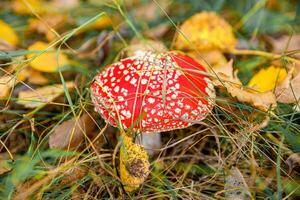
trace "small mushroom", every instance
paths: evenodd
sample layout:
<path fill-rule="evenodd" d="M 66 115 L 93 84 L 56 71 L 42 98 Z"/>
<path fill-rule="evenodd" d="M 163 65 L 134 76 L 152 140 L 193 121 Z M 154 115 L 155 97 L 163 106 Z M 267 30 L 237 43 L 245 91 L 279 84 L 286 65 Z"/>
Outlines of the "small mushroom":
<path fill-rule="evenodd" d="M 212 110 L 215 97 L 215 93 L 214 88 L 208 76 L 204 67 L 191 58 L 183 54 L 175 52 L 170 52 L 158 53 L 150 51 L 146 51 L 142 54 L 138 54 L 124 59 L 107 67 L 96 76 L 91 86 L 91 95 L 95 108 L 109 124 L 119 127 L 120 131 L 127 130 L 127 134 L 136 133 L 150 134 L 184 128 L 201 121 Z M 122 172 L 121 179 L 124 184 L 131 184 L 122 179 Z"/>

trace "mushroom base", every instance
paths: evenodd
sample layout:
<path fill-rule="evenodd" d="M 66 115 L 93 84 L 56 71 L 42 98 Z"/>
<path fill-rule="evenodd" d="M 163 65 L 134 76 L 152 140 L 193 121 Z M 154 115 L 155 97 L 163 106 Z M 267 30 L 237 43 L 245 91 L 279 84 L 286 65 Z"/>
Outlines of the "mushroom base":
<path fill-rule="evenodd" d="M 150 164 L 148 160 L 148 155 L 146 151 L 145 151 L 143 147 L 137 144 L 134 144 L 132 138 L 128 136 L 124 134 L 121 135 L 122 142 L 120 152 L 120 177 L 123 185 L 126 192 L 130 192 L 133 191 L 139 187 L 144 181 L 147 177 L 149 173 L 149 170 Z"/>

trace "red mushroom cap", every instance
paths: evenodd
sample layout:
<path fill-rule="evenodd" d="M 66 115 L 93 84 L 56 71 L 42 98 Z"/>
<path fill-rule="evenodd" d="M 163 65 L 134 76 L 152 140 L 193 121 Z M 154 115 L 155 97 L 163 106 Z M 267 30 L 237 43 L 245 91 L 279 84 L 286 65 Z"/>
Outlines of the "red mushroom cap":
<path fill-rule="evenodd" d="M 118 126 L 125 129 L 130 128 L 142 133 L 160 132 L 187 127 L 202 120 L 212 110 L 215 97 L 215 92 L 213 87 L 204 67 L 188 56 L 174 52 L 158 53 L 148 51 L 143 54 L 138 55 L 124 59 L 107 67 L 95 77 L 95 79 L 91 86 L 92 98 L 95 108 L 107 122 L 114 126 Z"/>

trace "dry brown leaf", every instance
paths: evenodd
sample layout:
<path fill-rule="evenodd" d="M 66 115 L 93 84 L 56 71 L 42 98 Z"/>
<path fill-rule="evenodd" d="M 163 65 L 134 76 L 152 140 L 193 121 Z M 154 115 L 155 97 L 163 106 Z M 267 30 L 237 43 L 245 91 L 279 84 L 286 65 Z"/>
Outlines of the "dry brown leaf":
<path fill-rule="evenodd" d="M 232 167 L 228 173 L 225 178 L 225 184 L 224 188 L 225 192 L 225 197 L 226 199 L 235 200 L 244 200 L 251 199 L 251 194 L 249 191 L 248 185 L 247 184 L 243 176 L 243 175 L 238 168 L 234 167 Z"/>
<path fill-rule="evenodd" d="M 273 51 L 277 53 L 281 53 L 285 51 L 287 52 L 292 51 L 297 51 L 298 52 L 292 55 L 300 59 L 299 49 L 300 51 L 300 35 L 285 35 L 278 38 L 274 38 L 270 37 L 267 38 L 272 45 L 273 47 Z"/>
<path fill-rule="evenodd" d="M 216 68 L 219 72 L 221 69 L 217 69 L 218 68 L 222 68 L 223 70 L 225 65 L 226 66 L 228 62 L 223 54 L 218 50 L 214 50 L 210 51 L 203 51 L 199 52 L 193 51 L 187 52 L 187 55 L 193 58 L 200 63 L 209 70 L 212 67 Z"/>
<path fill-rule="evenodd" d="M 66 171 L 64 174 L 65 175 L 60 184 L 63 185 L 69 185 L 82 178 L 88 173 L 88 169 L 83 167 L 77 166 L 79 167 L 74 167 Z"/>
<path fill-rule="evenodd" d="M 53 84 L 55 85 L 46 86 L 38 88 L 39 89 L 22 91 L 19 94 L 18 98 L 17 103 L 22 105 L 27 108 L 34 108 L 48 104 L 59 96 L 64 93 L 64 88 L 62 84 Z M 72 82 L 66 82 L 66 85 L 68 89 L 74 88 L 74 83 Z"/>
<path fill-rule="evenodd" d="M 95 57 L 95 56 L 97 52 L 98 47 L 97 42 L 97 37 L 93 37 L 84 42 L 76 51 L 76 56 L 77 56 L 82 59 L 83 58 L 88 58 Z M 105 36 L 104 38 L 100 38 L 104 40 L 105 40 Z M 100 36 L 102 34 L 101 32 Z"/>
<path fill-rule="evenodd" d="M 83 187 L 76 187 L 78 188 L 74 188 L 76 189 L 72 191 L 74 192 L 72 192 L 70 200 L 81 200 L 85 198 L 86 194 L 85 195 L 86 191 L 81 188 Z"/>
<path fill-rule="evenodd" d="M 242 87 L 238 85 L 225 83 L 225 86 L 227 90 L 231 95 L 233 97 L 237 98 L 239 102 L 249 103 L 255 107 L 261 110 L 266 111 L 269 109 L 272 109 L 276 107 L 276 99 L 273 93 L 272 92 L 258 93 L 255 92 L 251 90 L 245 89 Z"/>
<path fill-rule="evenodd" d="M 80 1 L 79 3 L 79 0 L 53 0 L 53 2 L 52 3 L 55 8 L 64 9 L 70 9 L 75 7 L 79 5 Z"/>
<path fill-rule="evenodd" d="M 5 75 L 2 77 L 0 77 L 0 99 L 6 98 L 9 94 L 11 89 L 18 81 L 14 76 L 10 75 Z"/>
<path fill-rule="evenodd" d="M 50 148 L 67 149 L 72 149 L 76 147 L 83 141 L 85 136 L 91 135 L 96 126 L 93 120 L 90 115 L 86 114 L 84 114 L 79 118 L 73 118 L 69 120 L 64 122 L 58 126 L 54 129 L 54 133 L 50 135 L 49 140 L 49 144 Z"/>
<path fill-rule="evenodd" d="M 289 168 L 289 175 L 295 167 L 300 165 L 300 153 L 294 153 L 292 154 L 287 158 L 286 162 Z"/>
<path fill-rule="evenodd" d="M 285 103 L 296 103 L 300 98 L 300 72 L 298 72 L 296 76 L 293 78 L 294 69 L 291 69 L 286 77 L 281 83 L 278 87 L 275 88 L 275 94 L 278 102 Z"/>
<path fill-rule="evenodd" d="M 144 31 L 144 33 L 147 37 L 152 38 L 158 38 L 156 39 L 163 37 L 170 29 L 170 25 L 168 24 L 161 24 L 157 26 L 148 30 Z"/>
<path fill-rule="evenodd" d="M 231 96 L 237 98 L 237 100 L 244 103 L 248 103 L 261 110 L 266 111 L 271 108 L 271 109 L 275 107 L 276 105 L 276 100 L 275 95 L 271 92 L 258 93 L 254 90 L 245 88 L 241 83 L 237 76 L 237 72 L 233 73 L 232 61 L 229 61 L 227 65 L 226 66 L 214 69 L 215 73 L 217 74 L 217 78 L 214 79 L 213 82 L 216 87 L 226 88 L 226 89 Z M 214 75 L 213 73 L 213 77 L 215 77 Z"/>
<path fill-rule="evenodd" d="M 5 52 L 14 51 L 15 49 L 15 47 L 11 45 L 7 42 L 0 38 L 0 51 Z"/>
<path fill-rule="evenodd" d="M 168 0 L 160 0 L 156 2 L 160 5 L 159 6 L 153 1 L 149 1 L 149 3 L 145 3 L 134 9 L 134 16 L 140 20 L 146 21 L 150 21 L 154 20 L 163 14 L 163 10 L 164 12 L 168 12 L 168 6 L 170 1 Z"/>
<path fill-rule="evenodd" d="M 213 73 L 217 74 L 222 76 L 230 82 L 233 83 L 237 84 L 242 85 L 242 84 L 238 77 L 237 76 L 238 71 L 235 71 L 234 73 L 233 64 L 233 60 L 231 60 L 225 64 L 221 65 L 220 65 L 213 67 Z"/>

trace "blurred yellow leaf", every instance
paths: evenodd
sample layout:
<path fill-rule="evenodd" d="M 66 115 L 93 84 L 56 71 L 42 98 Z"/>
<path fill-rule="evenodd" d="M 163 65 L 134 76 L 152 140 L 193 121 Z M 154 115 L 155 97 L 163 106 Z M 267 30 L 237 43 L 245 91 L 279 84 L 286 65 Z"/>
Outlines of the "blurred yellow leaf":
<path fill-rule="evenodd" d="M 64 89 L 62 84 L 53 84 L 55 85 L 46 86 L 38 88 L 33 90 L 21 91 L 19 94 L 18 98 L 17 103 L 22 105 L 27 108 L 33 108 L 45 105 L 49 103 L 55 99 L 59 96 L 64 93 Z M 68 89 L 74 88 L 74 83 L 72 82 L 67 82 L 66 85 Z"/>
<path fill-rule="evenodd" d="M 0 40 L 4 40 L 4 41 L 13 46 L 16 46 L 18 44 L 19 40 L 17 35 L 13 28 L 2 20 L 0 20 Z"/>
<path fill-rule="evenodd" d="M 250 87 L 251 87 L 260 92 L 264 92 L 269 91 L 275 88 L 276 86 L 277 85 L 282 82 L 287 75 L 287 73 L 285 69 L 277 67 L 271 66 L 265 69 L 262 69 L 252 77 L 248 85 Z"/>
<path fill-rule="evenodd" d="M 112 21 L 113 19 L 106 15 L 103 15 L 97 19 L 89 24 L 83 27 L 82 28 L 79 32 L 83 32 L 96 29 L 104 29 L 108 27 L 112 26 Z"/>
<path fill-rule="evenodd" d="M 40 85 L 48 83 L 48 79 L 40 72 L 31 68 L 27 67 L 23 69 L 17 75 L 19 80 L 25 80 L 27 79 L 29 83 L 36 84 Z"/>
<path fill-rule="evenodd" d="M 40 0 L 14 0 L 12 4 L 12 8 L 15 13 L 23 15 L 26 15 L 34 13 L 38 14 L 42 14 L 47 8 L 47 6 L 43 4 L 44 2 Z"/>
<path fill-rule="evenodd" d="M 66 15 L 58 14 L 45 14 L 41 19 L 33 18 L 29 19 L 28 31 L 31 32 L 35 31 L 42 34 L 45 34 L 48 41 L 51 41 L 55 39 L 57 35 L 55 33 L 56 31 L 64 26 L 67 20 L 67 16 Z"/>
<path fill-rule="evenodd" d="M 0 99 L 5 98 L 9 95 L 11 89 L 18 81 L 14 76 L 8 75 L 4 75 L 6 76 L 0 77 Z"/>
<path fill-rule="evenodd" d="M 42 52 L 34 54 L 29 54 L 27 57 L 30 59 L 34 59 L 30 62 L 30 66 L 35 69 L 39 71 L 46 72 L 55 72 L 57 71 L 59 67 L 69 64 L 69 61 L 66 55 L 61 52 L 58 55 L 54 48 L 49 48 L 46 52 Z M 28 50 L 33 51 L 45 51 L 49 46 L 49 44 L 39 41 L 31 45 L 28 49 Z M 47 51 L 51 51 L 52 52 L 49 52 Z"/>
<path fill-rule="evenodd" d="M 124 134 L 120 137 L 122 137 L 122 145 L 120 151 L 120 174 L 121 180 L 124 186 L 124 189 L 128 192 L 134 191 L 136 189 L 142 184 L 147 177 L 149 173 L 149 169 L 150 165 L 148 160 L 148 156 L 146 152 L 143 148 L 142 146 L 133 143 L 132 138 L 127 136 Z"/>
<path fill-rule="evenodd" d="M 91 24 L 90 23 L 89 28 L 94 29 L 103 29 L 112 25 L 111 22 L 111 20 L 109 16 L 105 15 L 103 15 L 103 16 L 99 18 Z"/>
<path fill-rule="evenodd" d="M 214 12 L 202 12 L 197 14 L 196 14 L 191 17 L 184 22 L 181 26 L 174 44 L 175 48 L 185 50 L 195 50 L 195 48 L 200 51 L 208 51 L 217 49 L 224 50 L 231 49 L 235 48 L 237 41 L 233 33 L 232 26 L 223 19 Z"/>

